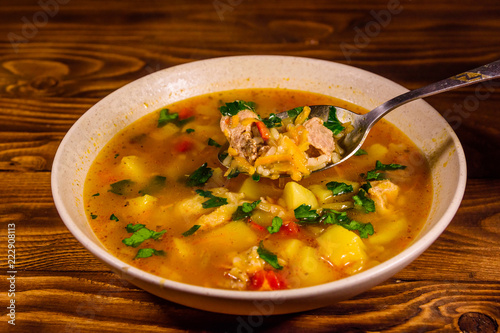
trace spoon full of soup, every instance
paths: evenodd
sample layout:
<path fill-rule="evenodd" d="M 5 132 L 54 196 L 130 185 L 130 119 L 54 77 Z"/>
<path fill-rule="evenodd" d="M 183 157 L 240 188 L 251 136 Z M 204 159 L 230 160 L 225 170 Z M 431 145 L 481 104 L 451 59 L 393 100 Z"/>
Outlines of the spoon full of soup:
<path fill-rule="evenodd" d="M 262 176 L 275 179 L 288 176 L 297 181 L 314 172 L 318 172 L 338 165 L 357 153 L 374 125 L 389 112 L 411 101 L 477 83 L 500 77 L 500 60 L 462 73 L 418 89 L 407 92 L 391 99 L 365 114 L 358 114 L 340 107 L 328 105 L 317 105 L 300 107 L 263 118 L 255 112 L 255 106 L 252 102 L 238 101 L 228 103 L 220 109 L 222 114 L 220 126 L 228 141 L 219 151 L 219 161 L 228 168 L 225 176 L 234 176 L 242 172 L 257 177 Z"/>

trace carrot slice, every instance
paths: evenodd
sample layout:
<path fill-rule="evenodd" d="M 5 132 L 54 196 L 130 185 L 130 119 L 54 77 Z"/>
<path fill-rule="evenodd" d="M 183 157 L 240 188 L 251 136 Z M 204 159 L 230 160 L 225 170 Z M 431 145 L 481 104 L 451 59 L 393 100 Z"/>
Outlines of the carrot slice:
<path fill-rule="evenodd" d="M 257 128 L 263 140 L 265 141 L 269 140 L 270 136 L 270 131 L 262 121 L 258 121 L 257 123 L 256 121 Z"/>

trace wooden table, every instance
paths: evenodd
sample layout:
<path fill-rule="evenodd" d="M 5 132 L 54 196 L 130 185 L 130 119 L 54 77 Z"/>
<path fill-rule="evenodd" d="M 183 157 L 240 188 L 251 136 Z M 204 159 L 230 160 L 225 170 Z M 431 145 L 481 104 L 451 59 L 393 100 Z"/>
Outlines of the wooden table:
<path fill-rule="evenodd" d="M 497 332 L 500 319 L 500 81 L 478 87 L 473 86 L 427 99 L 454 127 L 464 147 L 468 163 L 468 184 L 463 202 L 456 216 L 441 237 L 411 265 L 383 284 L 350 300 L 309 312 L 276 316 L 252 317 L 213 314 L 173 304 L 134 287 L 111 272 L 77 242 L 63 224 L 54 206 L 50 189 L 51 164 L 59 143 L 72 124 L 93 104 L 125 84 L 158 70 L 199 59 L 242 54 L 281 54 L 326 59 L 366 69 L 413 89 L 500 58 L 500 3 L 496 0 L 473 1 L 419 0 L 358 1 L 234 0 L 162 1 L 2 0 L 0 16 L 0 231 L 2 267 L 0 274 L 0 332 L 151 332 L 174 331 L 249 332 L 260 331 L 315 332 Z M 9 297 L 10 283 L 7 262 L 8 235 L 15 233 L 15 296 Z M 15 299 L 15 326 L 7 324 L 10 299 Z"/>

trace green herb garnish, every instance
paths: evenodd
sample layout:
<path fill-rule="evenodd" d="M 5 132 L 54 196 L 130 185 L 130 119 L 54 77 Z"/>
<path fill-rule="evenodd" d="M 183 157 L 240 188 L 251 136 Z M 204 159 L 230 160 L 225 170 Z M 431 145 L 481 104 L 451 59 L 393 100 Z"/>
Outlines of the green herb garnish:
<path fill-rule="evenodd" d="M 256 173 L 255 172 L 252 176 L 252 180 L 256 181 L 257 183 L 260 179 L 260 174 Z"/>
<path fill-rule="evenodd" d="M 361 185 L 361 188 L 365 190 L 367 193 L 371 187 L 372 189 L 372 186 L 370 182 L 368 180 L 365 184 Z"/>
<path fill-rule="evenodd" d="M 195 132 L 195 130 L 191 128 L 188 128 L 188 130 L 187 128 L 185 132 L 189 134 L 190 133 Z"/>
<path fill-rule="evenodd" d="M 282 225 L 283 221 L 280 217 L 276 216 L 275 216 L 272 221 L 272 225 L 267 227 L 267 231 L 268 230 L 270 234 L 277 233 L 280 229 Z"/>
<path fill-rule="evenodd" d="M 341 125 L 343 124 L 338 120 L 336 113 L 336 108 L 332 106 L 330 108 L 328 119 L 325 123 L 324 121 L 324 126 L 331 130 L 333 133 L 333 135 L 337 135 L 343 131 L 345 127 Z"/>
<path fill-rule="evenodd" d="M 272 113 L 269 116 L 269 117 L 262 119 L 263 122 L 267 128 L 280 127 L 282 126 L 282 120 L 276 114 Z"/>
<path fill-rule="evenodd" d="M 220 107 L 220 111 L 223 116 L 234 116 L 239 112 L 244 110 L 248 110 L 255 111 L 255 103 L 253 102 L 248 102 L 239 100 L 235 100 L 237 101 L 227 103 L 223 106 Z"/>
<path fill-rule="evenodd" d="M 154 255 L 159 256 L 163 256 L 165 255 L 165 251 L 161 250 L 157 250 L 150 248 L 142 248 L 144 249 L 139 249 L 135 257 L 134 256 L 134 260 L 140 258 L 146 258 L 150 257 Z"/>
<path fill-rule="evenodd" d="M 357 195 L 353 196 L 354 201 L 355 205 L 363 208 L 365 212 L 365 213 L 374 212 L 375 212 L 375 206 L 374 201 L 366 196 L 367 192 L 363 189 L 361 188 L 358 193 Z"/>
<path fill-rule="evenodd" d="M 236 178 L 240 173 L 241 172 L 237 169 L 232 169 L 228 175 L 227 174 L 227 179 L 229 179 Z"/>
<path fill-rule="evenodd" d="M 221 147 L 221 145 L 211 138 L 208 139 L 208 144 L 209 146 L 213 146 L 219 148 Z"/>
<path fill-rule="evenodd" d="M 195 192 L 201 196 L 210 199 L 202 203 L 202 207 L 206 209 L 208 208 L 212 208 L 222 206 L 228 204 L 227 199 L 227 198 L 218 197 L 213 195 L 211 191 L 206 191 L 199 189 L 195 191 Z"/>
<path fill-rule="evenodd" d="M 160 112 L 158 120 L 157 127 L 162 127 L 166 125 L 167 123 L 175 121 L 178 119 L 179 115 L 178 113 L 169 113 L 169 110 L 167 109 L 161 109 Z"/>
<path fill-rule="evenodd" d="M 310 205 L 302 204 L 294 210 L 295 217 L 301 222 L 306 223 L 314 223 L 319 217 L 316 210 L 311 210 L 311 206 Z"/>
<path fill-rule="evenodd" d="M 382 180 L 386 179 L 386 178 L 385 174 L 376 170 L 371 170 L 367 172 L 366 177 L 365 177 L 367 181 L 372 180 Z"/>
<path fill-rule="evenodd" d="M 111 220 L 113 220 L 117 222 L 119 221 L 118 217 L 117 217 L 113 214 L 111 214 L 110 219 Z"/>
<path fill-rule="evenodd" d="M 146 187 L 140 190 L 139 193 L 143 195 L 147 195 L 145 194 L 151 195 L 158 192 L 159 191 L 165 187 L 166 181 L 166 177 L 157 175 L 157 176 L 152 177 Z"/>
<path fill-rule="evenodd" d="M 377 160 L 376 162 L 375 169 L 375 170 L 388 171 L 393 170 L 406 169 L 406 166 L 398 164 L 390 163 L 392 164 L 384 164 Z"/>
<path fill-rule="evenodd" d="M 140 224 L 133 225 L 129 224 L 126 228 L 129 233 L 133 230 L 133 234 L 129 237 L 122 240 L 122 244 L 123 243 L 128 246 L 135 247 L 139 246 L 143 242 L 148 239 L 152 239 L 156 240 L 164 234 L 167 230 L 163 230 L 159 232 L 154 231 L 147 228 L 144 225 Z"/>
<path fill-rule="evenodd" d="M 252 212 L 257 206 L 261 201 L 262 200 L 257 200 L 250 204 L 251 203 L 244 203 L 240 206 L 238 206 L 236 210 L 233 214 L 232 216 L 232 220 L 236 221 L 237 220 L 242 220 L 242 219 L 250 217 Z"/>
<path fill-rule="evenodd" d="M 191 187 L 195 186 L 199 186 L 203 185 L 209 180 L 213 173 L 213 171 L 211 168 L 207 167 L 207 163 L 204 163 L 204 164 L 192 173 L 188 178 L 186 184 Z"/>
<path fill-rule="evenodd" d="M 399 164 L 392 163 L 390 164 L 384 164 L 377 160 L 375 165 L 375 169 L 368 171 L 366 175 L 366 180 L 380 180 L 387 179 L 385 173 L 379 172 L 380 171 L 385 171 L 402 170 L 406 169 L 406 166 Z"/>
<path fill-rule="evenodd" d="M 195 233 L 201 226 L 202 225 L 193 225 L 191 228 L 183 233 L 181 234 L 185 237 L 189 236 Z"/>
<path fill-rule="evenodd" d="M 98 216 L 91 213 L 90 215 L 91 219 L 96 219 Z"/>
<path fill-rule="evenodd" d="M 360 238 L 367 238 L 369 234 L 370 235 L 374 235 L 374 229 L 372 224 L 370 223 L 364 223 L 352 220 L 347 223 L 339 224 L 343 227 L 349 230 L 352 230 L 360 232 L 359 233 Z"/>
<path fill-rule="evenodd" d="M 107 191 L 118 195 L 123 195 L 127 192 L 130 192 L 130 187 L 135 184 L 134 182 L 129 179 L 125 179 L 111 184 L 110 185 L 111 188 Z"/>
<path fill-rule="evenodd" d="M 337 182 L 334 181 L 327 183 L 326 186 L 329 190 L 331 190 L 334 196 L 335 196 L 348 193 L 353 192 L 353 186 L 345 183 Z"/>
<path fill-rule="evenodd" d="M 283 269 L 283 265 L 282 267 L 278 262 L 278 258 L 275 254 L 268 250 L 263 247 L 263 241 L 261 241 L 257 250 L 258 256 L 269 264 L 274 268 L 279 270 Z"/>
<path fill-rule="evenodd" d="M 125 228 L 129 233 L 133 233 L 146 226 L 143 224 L 133 224 L 129 223 Z"/>
<path fill-rule="evenodd" d="M 298 107 L 287 111 L 288 115 L 288 117 L 292 119 L 293 120 L 303 111 L 303 107 Z"/>
<path fill-rule="evenodd" d="M 365 155 L 369 154 L 364 150 L 362 149 L 358 149 L 354 154 L 354 156 L 358 156 Z"/>
<path fill-rule="evenodd" d="M 96 193 L 92 195 L 92 197 L 96 197 L 100 195 L 100 193 Z"/>
<path fill-rule="evenodd" d="M 315 210 L 311 210 L 309 205 L 300 205 L 295 211 L 295 216 L 299 221 L 299 223 L 316 224 L 336 224 L 341 226 L 349 230 L 358 230 L 361 238 L 365 238 L 369 235 L 371 235 L 374 233 L 373 226 L 369 223 L 365 223 L 359 222 L 352 220 L 348 217 L 346 212 L 339 212 L 334 210 L 328 209 L 323 209 L 319 215 Z"/>

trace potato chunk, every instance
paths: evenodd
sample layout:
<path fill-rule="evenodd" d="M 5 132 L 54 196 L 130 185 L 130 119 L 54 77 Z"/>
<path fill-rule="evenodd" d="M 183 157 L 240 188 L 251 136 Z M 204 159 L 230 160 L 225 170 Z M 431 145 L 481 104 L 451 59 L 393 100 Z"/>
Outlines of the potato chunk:
<path fill-rule="evenodd" d="M 324 233 L 317 238 L 320 254 L 329 260 L 334 265 L 338 267 L 344 267 L 351 274 L 363 269 L 363 265 L 367 258 L 366 247 L 362 240 L 357 234 L 338 225 L 332 225 Z"/>
<path fill-rule="evenodd" d="M 295 182 L 289 182 L 284 186 L 283 197 L 289 209 L 295 209 L 303 204 L 311 206 L 312 210 L 318 208 L 318 202 L 314 193 L 309 190 L 301 185 Z"/>
<path fill-rule="evenodd" d="M 218 253 L 224 255 L 233 251 L 238 252 L 244 251 L 251 247 L 257 243 L 257 237 L 254 231 L 244 222 L 238 221 L 230 222 L 222 226 L 209 231 L 205 235 L 196 245 L 200 249 L 204 248 L 209 249 L 214 253 Z"/>
<path fill-rule="evenodd" d="M 134 215 L 138 215 L 142 214 L 151 209 L 156 203 L 158 199 L 155 197 L 147 194 L 145 195 L 128 200 L 128 204 L 127 208 L 128 212 Z"/>
<path fill-rule="evenodd" d="M 318 254 L 317 250 L 309 246 L 302 246 L 294 258 L 289 261 L 290 268 L 292 272 L 292 276 L 294 276 L 300 281 L 300 285 L 304 287 L 321 284 L 330 281 L 336 277 L 336 273 Z"/>
<path fill-rule="evenodd" d="M 128 178 L 135 182 L 145 182 L 147 177 L 145 173 L 146 169 L 144 162 L 140 157 L 133 155 L 129 156 L 122 157 L 119 167 L 120 172 L 123 174 L 124 178 Z"/>

